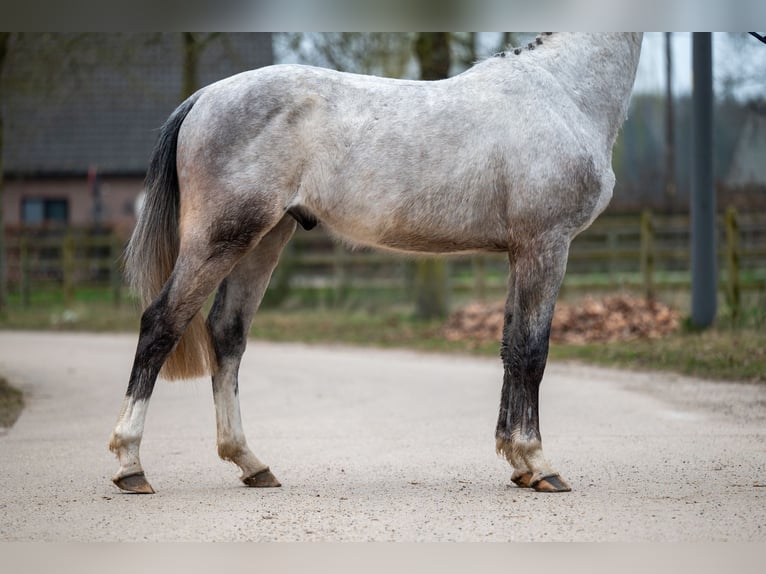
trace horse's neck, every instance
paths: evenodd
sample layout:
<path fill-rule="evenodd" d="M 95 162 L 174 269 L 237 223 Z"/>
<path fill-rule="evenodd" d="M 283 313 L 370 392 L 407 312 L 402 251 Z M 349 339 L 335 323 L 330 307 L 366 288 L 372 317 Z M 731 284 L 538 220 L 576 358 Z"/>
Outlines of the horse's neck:
<path fill-rule="evenodd" d="M 626 117 L 641 48 L 642 34 L 566 34 L 554 34 L 545 43 L 549 42 L 550 58 L 540 59 L 540 64 L 561 81 L 577 105 L 599 128 L 606 137 L 608 146 L 613 145 L 619 129 Z"/>

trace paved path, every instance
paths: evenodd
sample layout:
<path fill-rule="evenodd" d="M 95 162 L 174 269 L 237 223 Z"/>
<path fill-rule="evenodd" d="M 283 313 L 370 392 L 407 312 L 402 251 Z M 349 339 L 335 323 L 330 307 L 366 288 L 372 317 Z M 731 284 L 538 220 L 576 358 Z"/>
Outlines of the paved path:
<path fill-rule="evenodd" d="M 207 380 L 158 384 L 149 412 L 141 458 L 158 495 L 138 496 L 119 493 L 109 482 L 117 463 L 105 447 L 123 395 L 135 345 L 134 336 L 0 332 L 0 370 L 25 391 L 28 406 L 14 427 L 0 435 L 0 540 L 262 540 L 479 540 L 766 541 L 766 386 L 706 382 L 669 375 L 631 373 L 563 364 L 550 364 L 543 385 L 541 424 L 547 455 L 575 489 L 570 494 L 544 495 L 512 486 L 509 466 L 495 456 L 493 434 L 502 375 L 499 360 L 391 351 L 252 342 L 243 364 L 240 387 L 245 428 L 255 452 L 270 465 L 284 486 L 279 489 L 247 489 L 238 482 L 236 468 L 217 459 L 211 391 Z"/>

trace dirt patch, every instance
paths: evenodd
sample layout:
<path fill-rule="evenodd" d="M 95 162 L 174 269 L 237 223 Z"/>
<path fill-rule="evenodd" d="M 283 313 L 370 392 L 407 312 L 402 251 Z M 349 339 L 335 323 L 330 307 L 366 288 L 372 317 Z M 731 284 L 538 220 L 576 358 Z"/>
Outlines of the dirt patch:
<path fill-rule="evenodd" d="M 6 379 L 0 376 L 0 427 L 5 428 L 11 427 L 15 423 L 19 416 L 23 407 L 23 396 L 21 392 L 9 384 Z"/>
<path fill-rule="evenodd" d="M 557 304 L 551 330 L 551 342 L 581 344 L 593 342 L 629 341 L 643 339 L 656 339 L 664 337 L 678 330 L 680 323 L 680 313 L 662 303 L 625 295 L 617 295 L 596 299 L 588 297 L 576 304 L 561 302 Z M 443 336 L 449 340 L 498 341 L 502 335 L 504 302 L 482 304 L 476 302 L 459 310 L 450 316 L 442 331 Z"/>

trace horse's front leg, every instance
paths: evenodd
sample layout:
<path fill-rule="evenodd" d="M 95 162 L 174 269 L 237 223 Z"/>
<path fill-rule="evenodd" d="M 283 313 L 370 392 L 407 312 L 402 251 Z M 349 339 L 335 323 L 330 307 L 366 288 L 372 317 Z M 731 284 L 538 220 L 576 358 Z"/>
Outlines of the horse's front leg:
<path fill-rule="evenodd" d="M 512 481 L 519 486 L 546 492 L 563 492 L 571 490 L 569 486 L 547 461 L 543 454 L 539 422 L 539 388 L 546 364 L 551 323 L 556 300 L 566 267 L 568 240 L 549 240 L 545 243 L 526 247 L 523 252 L 516 254 L 512 263 L 512 278 L 507 301 L 501 353 L 504 366 L 504 376 L 499 415 L 496 431 L 496 449 L 514 466 Z"/>

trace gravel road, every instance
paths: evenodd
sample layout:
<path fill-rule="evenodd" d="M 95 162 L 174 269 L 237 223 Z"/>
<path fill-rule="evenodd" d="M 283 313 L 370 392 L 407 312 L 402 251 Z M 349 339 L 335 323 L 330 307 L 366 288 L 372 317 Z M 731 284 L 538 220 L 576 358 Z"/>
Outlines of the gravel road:
<path fill-rule="evenodd" d="M 106 445 L 124 393 L 136 340 L 134 336 L 0 332 L 0 371 L 25 392 L 27 407 L 14 427 L 0 434 L 0 541 L 246 540 L 405 541 L 766 541 L 766 386 L 702 381 L 666 374 L 645 374 L 551 362 L 543 382 L 541 425 L 547 456 L 573 487 L 572 493 L 548 495 L 517 488 L 510 483 L 510 467 L 494 453 L 493 433 L 500 391 L 501 367 L 499 359 L 325 346 L 252 342 L 243 362 L 240 383 L 244 426 L 254 451 L 267 462 L 284 486 L 278 489 L 248 489 L 240 484 L 236 467 L 217 459 L 211 389 L 207 380 L 158 384 L 150 407 L 141 457 L 156 496 L 123 495 L 109 482 L 118 465 Z"/>

